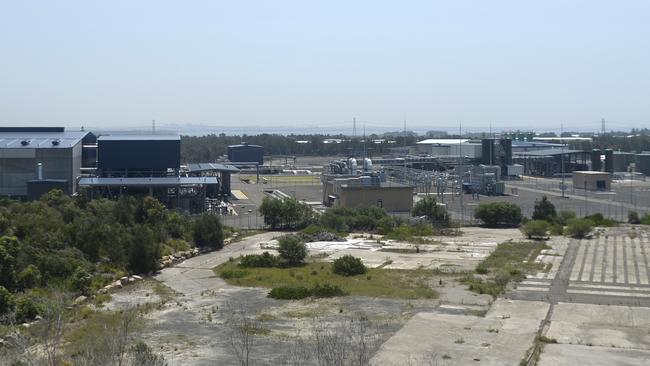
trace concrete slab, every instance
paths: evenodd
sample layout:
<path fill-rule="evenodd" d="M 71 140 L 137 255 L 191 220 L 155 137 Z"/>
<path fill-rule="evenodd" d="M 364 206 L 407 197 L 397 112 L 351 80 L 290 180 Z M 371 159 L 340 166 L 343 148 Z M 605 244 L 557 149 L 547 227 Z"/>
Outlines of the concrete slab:
<path fill-rule="evenodd" d="M 620 349 L 608 347 L 585 346 L 558 344 L 546 344 L 538 363 L 539 366 L 572 366 L 576 365 L 607 366 L 617 365 L 624 366 L 644 366 L 650 364 L 650 351 L 627 349 Z"/>
<path fill-rule="evenodd" d="M 621 348 L 630 348 L 650 350 L 650 335 L 647 330 L 650 326 L 650 308 L 583 304 L 560 303 L 555 306 L 551 320 L 551 324 L 546 336 L 553 339 L 562 344 L 574 344 Z"/>
<path fill-rule="evenodd" d="M 372 360 L 371 365 L 403 365 L 405 360 L 424 359 L 433 349 L 438 356 L 444 357 L 453 364 L 464 365 L 472 364 L 489 365 L 517 365 L 531 346 L 541 322 L 546 315 L 549 305 L 543 302 L 523 301 L 513 301 L 498 299 L 484 317 L 430 313 L 419 313 L 409 320 L 403 328 L 383 344 Z"/>

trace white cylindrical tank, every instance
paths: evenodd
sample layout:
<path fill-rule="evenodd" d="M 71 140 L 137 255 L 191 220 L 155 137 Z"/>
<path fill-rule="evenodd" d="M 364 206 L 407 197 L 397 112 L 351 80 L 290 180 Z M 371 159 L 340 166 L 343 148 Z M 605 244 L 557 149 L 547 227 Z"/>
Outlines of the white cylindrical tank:
<path fill-rule="evenodd" d="M 355 158 L 351 158 L 349 159 L 349 163 L 348 165 L 350 169 L 350 174 L 356 174 L 357 168 L 357 161 Z"/>
<path fill-rule="evenodd" d="M 43 180 L 43 166 L 41 162 L 38 162 L 37 165 L 37 179 L 39 180 Z"/>
<path fill-rule="evenodd" d="M 369 158 L 364 158 L 363 167 L 364 167 L 364 171 L 372 171 L 372 160 Z"/>

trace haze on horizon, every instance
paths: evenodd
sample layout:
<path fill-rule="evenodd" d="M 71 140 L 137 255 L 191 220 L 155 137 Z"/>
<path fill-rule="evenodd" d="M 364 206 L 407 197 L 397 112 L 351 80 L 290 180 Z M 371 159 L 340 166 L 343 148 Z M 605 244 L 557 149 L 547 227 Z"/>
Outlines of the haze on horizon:
<path fill-rule="evenodd" d="M 646 1 L 355 1 L 155 1 L 151 0 L 98 2 L 79 1 L 3 1 L 0 7 L 0 125 L 57 125 L 111 128 L 143 128 L 154 119 L 160 124 L 224 126 L 262 130 L 320 127 L 350 130 L 352 116 L 373 130 L 400 130 L 405 119 L 412 130 L 455 130 L 460 120 L 466 130 L 509 129 L 559 130 L 561 120 L 567 130 L 599 130 L 601 117 L 606 117 L 608 130 L 649 127 L 650 53 L 650 3 Z"/>

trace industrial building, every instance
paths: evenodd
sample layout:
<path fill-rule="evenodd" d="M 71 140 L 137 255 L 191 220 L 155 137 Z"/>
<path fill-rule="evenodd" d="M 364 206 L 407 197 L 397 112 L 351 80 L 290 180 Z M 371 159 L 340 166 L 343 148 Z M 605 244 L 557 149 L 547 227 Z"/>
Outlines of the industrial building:
<path fill-rule="evenodd" d="M 171 209 L 192 213 L 205 212 L 211 205 L 212 200 L 219 200 L 223 189 L 218 177 L 200 174 L 201 168 L 192 172 L 196 176 L 191 176 L 189 171 L 181 175 L 180 156 L 180 136 L 149 135 L 110 135 L 98 137 L 97 169 L 94 177 L 84 177 L 79 180 L 79 186 L 87 188 L 91 198 L 103 197 L 108 198 L 117 198 L 123 195 L 148 196 L 154 197 Z"/>
<path fill-rule="evenodd" d="M 228 146 L 228 161 L 235 163 L 256 163 L 259 165 L 263 165 L 264 159 L 264 147 L 257 145 L 251 145 L 247 143 L 236 145 L 232 145 Z"/>
<path fill-rule="evenodd" d="M 408 185 L 382 180 L 380 176 L 375 174 L 367 174 L 369 175 L 341 176 L 323 176 L 323 203 L 327 206 L 339 206 L 351 208 L 359 208 L 376 206 L 384 209 L 388 212 L 408 212 L 412 209 L 413 201 L 413 187 Z"/>
<path fill-rule="evenodd" d="M 94 148 L 95 136 L 91 133 L 84 131 L 67 131 L 62 127 L 0 127 L 0 196 L 11 197 L 22 199 L 37 199 L 43 194 L 54 188 L 59 189 L 68 194 L 74 194 L 76 190 L 76 180 L 82 174 L 82 170 L 92 158 L 96 152 Z"/>
<path fill-rule="evenodd" d="M 592 171 L 573 171 L 573 184 L 574 188 L 580 189 L 593 190 L 611 190 L 611 177 L 610 173 L 606 172 Z"/>

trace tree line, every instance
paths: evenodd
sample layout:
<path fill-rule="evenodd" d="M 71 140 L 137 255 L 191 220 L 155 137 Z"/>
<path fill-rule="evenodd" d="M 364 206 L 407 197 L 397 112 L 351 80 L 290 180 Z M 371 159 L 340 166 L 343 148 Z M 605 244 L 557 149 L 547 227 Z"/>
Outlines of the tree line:
<path fill-rule="evenodd" d="M 126 274 L 148 274 L 157 270 L 161 256 L 189 248 L 194 245 L 219 249 L 223 244 L 224 230 L 217 216 L 208 214 L 194 219 L 168 210 L 154 198 L 123 197 L 116 201 L 103 199 L 89 201 L 85 195 L 70 197 L 57 190 L 53 190 L 35 202 L 22 202 L 6 199 L 0 201 L 0 316 L 15 309 L 24 321 L 38 314 L 38 310 L 30 300 L 43 289 L 54 287 L 73 294 L 87 295 Z"/>

